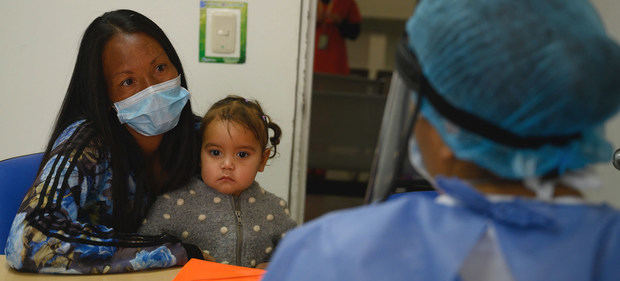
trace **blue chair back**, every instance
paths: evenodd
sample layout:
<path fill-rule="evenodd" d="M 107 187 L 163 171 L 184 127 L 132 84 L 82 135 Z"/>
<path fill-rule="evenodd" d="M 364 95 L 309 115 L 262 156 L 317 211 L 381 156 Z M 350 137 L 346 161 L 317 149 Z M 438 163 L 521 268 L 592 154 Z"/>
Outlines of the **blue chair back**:
<path fill-rule="evenodd" d="M 27 190 L 31 187 L 35 180 L 37 171 L 43 156 L 42 152 L 33 154 L 15 157 L 0 161 L 0 204 L 3 210 L 0 214 L 0 253 L 4 254 L 5 245 L 12 222 Z"/>

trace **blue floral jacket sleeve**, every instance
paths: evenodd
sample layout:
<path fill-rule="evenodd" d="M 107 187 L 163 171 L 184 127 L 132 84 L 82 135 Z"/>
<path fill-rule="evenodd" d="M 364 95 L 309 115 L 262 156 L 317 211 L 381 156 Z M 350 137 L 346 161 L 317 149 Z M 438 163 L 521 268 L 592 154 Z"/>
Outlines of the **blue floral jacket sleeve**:
<path fill-rule="evenodd" d="M 112 214 L 111 191 L 111 171 L 108 158 L 101 156 L 93 143 L 81 141 L 88 138 L 92 131 L 83 119 L 70 125 L 56 140 L 49 158 L 31 188 L 27 193 L 12 224 L 6 247 L 6 256 L 8 264 L 16 270 L 30 272 L 77 274 L 92 274 L 125 272 L 182 265 L 187 262 L 187 253 L 177 239 L 166 235 L 150 236 L 117 233 L 104 223 L 110 221 Z"/>

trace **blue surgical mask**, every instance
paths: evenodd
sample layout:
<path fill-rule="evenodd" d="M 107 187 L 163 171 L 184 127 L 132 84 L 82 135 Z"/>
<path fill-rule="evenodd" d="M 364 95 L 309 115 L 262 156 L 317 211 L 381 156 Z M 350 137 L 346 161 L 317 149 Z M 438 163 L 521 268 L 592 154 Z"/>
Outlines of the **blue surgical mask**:
<path fill-rule="evenodd" d="M 121 101 L 114 103 L 120 123 L 127 124 L 139 133 L 146 136 L 152 136 L 162 134 L 170 130 L 176 126 L 179 120 L 181 112 L 189 98 L 189 93 L 185 88 L 181 87 L 180 75 L 175 78 L 147 88 Z"/>

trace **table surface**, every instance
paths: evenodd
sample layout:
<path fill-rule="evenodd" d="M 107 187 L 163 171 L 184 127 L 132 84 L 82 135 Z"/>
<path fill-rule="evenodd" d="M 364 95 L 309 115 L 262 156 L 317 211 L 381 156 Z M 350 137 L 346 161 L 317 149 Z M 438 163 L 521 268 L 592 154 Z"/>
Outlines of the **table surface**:
<path fill-rule="evenodd" d="M 172 281 L 179 271 L 180 271 L 181 267 L 149 271 L 117 274 L 99 275 L 61 275 L 43 274 L 23 273 L 17 272 L 9 268 L 6 262 L 6 258 L 4 255 L 0 255 L 0 280 L 5 281 L 42 281 L 71 280 L 83 280 L 88 281 L 92 280 L 103 281 L 114 281 L 118 280 L 135 281 Z"/>

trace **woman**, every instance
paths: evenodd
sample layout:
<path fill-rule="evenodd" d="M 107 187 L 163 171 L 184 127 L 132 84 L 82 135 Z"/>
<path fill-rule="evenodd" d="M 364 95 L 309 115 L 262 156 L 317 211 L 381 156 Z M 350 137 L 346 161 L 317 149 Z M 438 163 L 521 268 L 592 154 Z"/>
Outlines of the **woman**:
<path fill-rule="evenodd" d="M 182 245 L 176 238 L 163 234 L 159 236 L 142 236 L 135 234 L 155 196 L 183 185 L 198 171 L 199 141 L 181 62 L 168 38 L 154 22 L 139 13 L 127 9 L 108 12 L 97 18 L 88 26 L 82 39 L 74 71 L 35 183 L 27 193 L 13 223 L 7 242 L 6 252 L 8 264 L 18 271 L 60 273 L 113 273 L 182 265 L 191 257 L 202 257 L 199 249 L 192 245 Z"/>

